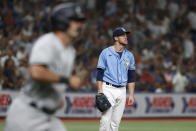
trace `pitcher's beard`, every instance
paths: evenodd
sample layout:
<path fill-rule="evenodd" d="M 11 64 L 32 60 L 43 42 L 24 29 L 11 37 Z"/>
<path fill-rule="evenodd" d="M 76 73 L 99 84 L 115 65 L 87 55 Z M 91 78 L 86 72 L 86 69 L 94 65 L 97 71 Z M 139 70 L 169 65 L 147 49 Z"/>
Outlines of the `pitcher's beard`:
<path fill-rule="evenodd" d="M 124 47 L 128 44 L 122 43 L 119 44 L 122 45 Z"/>

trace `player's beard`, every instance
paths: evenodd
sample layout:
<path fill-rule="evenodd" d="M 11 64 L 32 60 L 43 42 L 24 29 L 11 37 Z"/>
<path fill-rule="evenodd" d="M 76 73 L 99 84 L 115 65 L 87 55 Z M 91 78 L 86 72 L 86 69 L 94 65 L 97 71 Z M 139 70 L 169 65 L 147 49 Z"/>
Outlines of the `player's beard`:
<path fill-rule="evenodd" d="M 119 42 L 119 44 L 123 46 L 124 48 L 128 43 L 123 42 Z"/>
<path fill-rule="evenodd" d="M 120 45 L 124 46 L 128 45 L 128 41 L 126 40 L 124 41 L 119 41 Z"/>

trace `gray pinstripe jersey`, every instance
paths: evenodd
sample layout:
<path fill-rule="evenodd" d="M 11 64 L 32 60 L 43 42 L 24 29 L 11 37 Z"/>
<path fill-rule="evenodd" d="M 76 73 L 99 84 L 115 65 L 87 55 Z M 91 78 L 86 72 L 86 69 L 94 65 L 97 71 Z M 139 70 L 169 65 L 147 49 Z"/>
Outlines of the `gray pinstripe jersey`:
<path fill-rule="evenodd" d="M 58 39 L 54 33 L 48 33 L 38 39 L 34 45 L 31 53 L 30 58 L 29 64 L 32 65 L 44 65 L 48 67 L 51 71 L 62 76 L 66 76 L 67 77 L 71 74 L 75 56 L 75 49 L 71 46 L 65 47 L 62 42 Z M 37 104 L 38 102 L 38 106 L 42 107 L 42 106 L 50 108 L 56 108 L 60 102 L 62 98 L 62 95 L 64 92 L 66 84 L 57 84 L 39 83 L 30 79 L 25 83 L 28 83 L 24 86 L 23 90 L 30 98 L 31 100 L 36 102 Z"/>

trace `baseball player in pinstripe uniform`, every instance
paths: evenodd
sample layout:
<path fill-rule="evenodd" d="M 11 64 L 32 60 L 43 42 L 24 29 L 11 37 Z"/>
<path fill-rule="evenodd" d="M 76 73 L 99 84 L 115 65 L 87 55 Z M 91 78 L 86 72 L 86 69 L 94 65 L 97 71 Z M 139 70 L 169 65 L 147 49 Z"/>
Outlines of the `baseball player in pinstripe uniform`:
<path fill-rule="evenodd" d="M 6 124 L 5 131 L 65 131 L 64 125 L 56 118 L 54 117 L 54 113 L 63 106 L 64 100 L 63 96 L 65 85 L 69 85 L 73 88 L 79 88 L 80 84 L 80 80 L 77 76 L 71 75 L 74 61 L 75 54 L 75 50 L 70 44 L 72 39 L 78 36 L 79 30 L 82 26 L 84 18 L 79 6 L 73 3 L 68 3 L 57 5 L 53 10 L 51 16 L 51 21 L 53 32 L 45 34 L 38 39 L 34 45 L 31 53 L 29 65 L 30 77 L 18 98 L 14 100 L 8 112 L 6 120 Z"/>
<path fill-rule="evenodd" d="M 114 45 L 107 48 L 102 51 L 99 57 L 97 68 L 97 77 L 98 93 L 103 93 L 107 98 L 111 104 L 110 108 L 104 112 L 102 114 L 100 122 L 100 131 L 118 131 L 119 126 L 123 113 L 125 107 L 126 99 L 126 87 L 127 85 L 130 92 L 129 98 L 128 101 L 129 106 L 134 104 L 134 98 L 135 76 L 135 63 L 133 54 L 124 47 L 128 44 L 127 38 L 127 34 L 130 32 L 126 31 L 123 27 L 117 27 L 113 32 Z"/>

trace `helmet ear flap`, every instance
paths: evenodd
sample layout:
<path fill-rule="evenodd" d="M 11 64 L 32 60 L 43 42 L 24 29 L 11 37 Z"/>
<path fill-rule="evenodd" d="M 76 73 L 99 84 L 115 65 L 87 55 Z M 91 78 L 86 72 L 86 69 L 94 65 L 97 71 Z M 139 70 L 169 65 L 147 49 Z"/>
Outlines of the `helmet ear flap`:
<path fill-rule="evenodd" d="M 56 30 L 61 31 L 66 31 L 70 24 L 69 23 L 69 19 L 67 18 L 63 18 L 62 20 L 62 16 L 61 16 L 57 14 L 56 16 L 52 16 L 51 18 L 52 30 L 54 31 L 58 31 Z"/>
<path fill-rule="evenodd" d="M 62 31 L 66 31 L 70 24 L 68 23 L 70 22 L 66 22 L 62 24 L 59 24 L 57 27 L 58 30 Z"/>

